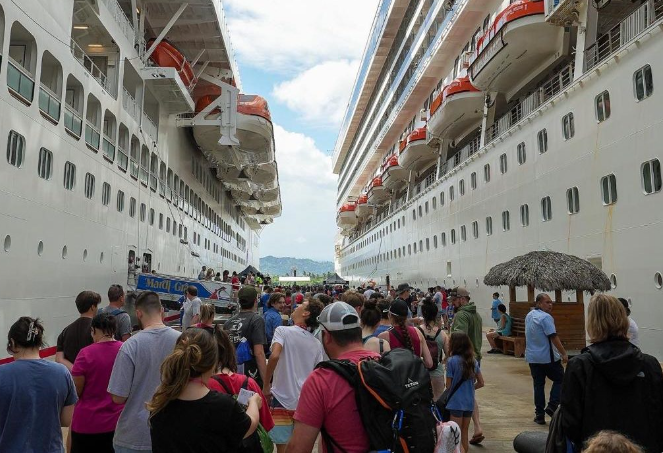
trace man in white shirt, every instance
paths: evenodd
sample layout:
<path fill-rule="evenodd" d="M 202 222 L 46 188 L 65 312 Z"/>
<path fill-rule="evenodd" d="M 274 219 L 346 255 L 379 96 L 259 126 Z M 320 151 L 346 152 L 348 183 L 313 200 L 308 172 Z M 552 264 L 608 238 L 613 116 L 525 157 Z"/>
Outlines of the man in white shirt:
<path fill-rule="evenodd" d="M 200 321 L 200 311 L 202 303 L 201 299 L 197 297 L 197 288 L 194 286 L 189 286 L 186 291 L 185 294 L 186 299 L 183 305 L 184 314 L 182 320 L 182 331 L 186 330 L 190 326 L 194 325 Z"/>
<path fill-rule="evenodd" d="M 318 317 L 325 306 L 318 299 L 309 299 L 300 304 L 291 316 L 294 326 L 280 326 L 276 328 L 271 345 L 271 354 L 267 365 L 267 369 L 263 387 L 263 393 L 273 409 L 272 414 L 277 424 L 269 433 L 272 440 L 277 446 L 277 453 L 283 453 L 291 437 L 294 424 L 293 416 L 298 402 L 302 386 L 317 364 L 324 359 L 324 353 L 322 345 L 311 332 L 319 326 Z"/>

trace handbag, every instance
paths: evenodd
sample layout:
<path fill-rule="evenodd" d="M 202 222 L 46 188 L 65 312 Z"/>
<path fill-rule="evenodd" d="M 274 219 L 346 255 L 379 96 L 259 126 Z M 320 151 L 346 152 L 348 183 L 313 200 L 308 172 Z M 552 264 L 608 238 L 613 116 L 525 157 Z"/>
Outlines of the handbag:
<path fill-rule="evenodd" d="M 446 422 L 450 420 L 450 412 L 446 408 L 448 402 L 455 393 L 459 388 L 467 379 L 461 379 L 453 388 L 449 389 L 450 388 L 445 389 L 440 398 L 436 401 L 436 405 L 440 414 L 441 414 L 442 420 Z"/>

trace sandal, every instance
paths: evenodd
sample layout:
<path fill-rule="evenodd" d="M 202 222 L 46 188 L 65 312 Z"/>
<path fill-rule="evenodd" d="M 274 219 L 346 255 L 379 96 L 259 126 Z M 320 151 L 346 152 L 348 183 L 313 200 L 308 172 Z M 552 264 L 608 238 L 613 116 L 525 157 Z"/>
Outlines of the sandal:
<path fill-rule="evenodd" d="M 477 445 L 481 443 L 485 438 L 486 437 L 482 434 L 476 434 L 470 439 L 469 444 L 473 445 Z"/>

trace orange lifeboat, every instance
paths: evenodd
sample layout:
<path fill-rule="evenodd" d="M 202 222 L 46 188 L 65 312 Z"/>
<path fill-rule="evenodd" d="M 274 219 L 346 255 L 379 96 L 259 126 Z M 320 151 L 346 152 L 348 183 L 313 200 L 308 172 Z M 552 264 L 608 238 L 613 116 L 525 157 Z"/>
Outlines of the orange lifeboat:
<path fill-rule="evenodd" d="M 267 101 L 260 96 L 240 94 L 238 98 L 236 131 L 239 142 L 239 150 L 231 153 L 227 146 L 219 145 L 220 131 L 219 126 L 205 125 L 195 125 L 193 129 L 195 139 L 203 152 L 218 165 L 227 167 L 248 168 L 264 165 L 274 165 L 275 156 L 274 150 L 273 127 Z M 199 97 L 196 103 L 196 111 L 201 112 L 218 97 L 221 90 L 217 87 L 210 92 Z M 219 109 L 214 109 L 207 115 L 205 119 L 215 119 L 219 114 Z"/>
<path fill-rule="evenodd" d="M 373 179 L 369 187 L 368 194 L 368 202 L 375 205 L 381 204 L 389 198 L 389 191 L 383 184 L 382 178 L 380 176 L 373 178 Z"/>
<path fill-rule="evenodd" d="M 400 166 L 407 170 L 419 171 L 422 170 L 429 164 L 435 160 L 436 156 L 434 149 L 428 146 L 426 138 L 428 129 L 424 126 L 413 130 L 408 136 L 406 140 L 406 144 L 400 151 L 398 161 Z"/>
<path fill-rule="evenodd" d="M 392 155 L 385 163 L 383 173 L 381 178 L 383 186 L 389 190 L 396 190 L 403 186 L 406 182 L 408 177 L 408 171 L 399 165 L 398 155 Z"/>
<path fill-rule="evenodd" d="M 355 213 L 356 207 L 356 203 L 347 203 L 342 205 L 337 215 L 337 225 L 342 228 L 347 228 L 355 226 L 359 222 Z"/>
<path fill-rule="evenodd" d="M 427 125 L 431 135 L 443 138 L 455 139 L 465 131 L 480 122 L 483 114 L 484 94 L 473 85 L 467 76 L 454 80 L 443 89 L 431 106 L 431 116 Z"/>
<path fill-rule="evenodd" d="M 530 76 L 536 69 L 545 64 L 553 65 L 563 45 L 564 28 L 550 24 L 545 21 L 545 6 L 543 0 L 520 0 L 509 5 L 497 15 L 489 28 L 477 41 L 477 49 L 468 69 L 468 73 L 474 86 L 484 91 L 492 91 L 509 92 L 515 88 L 524 77 Z"/>
<path fill-rule="evenodd" d="M 150 56 L 151 61 L 158 66 L 163 67 L 168 67 L 176 69 L 183 83 L 188 87 L 194 85 L 196 81 L 191 65 L 180 51 L 170 43 L 163 39 L 156 47 Z M 152 45 L 155 40 L 151 39 L 147 44 L 148 49 Z"/>
<path fill-rule="evenodd" d="M 362 219 L 367 217 L 374 213 L 375 209 L 374 205 L 368 202 L 368 198 L 367 194 L 362 194 L 357 200 L 356 205 L 356 209 L 355 211 L 358 218 Z"/>

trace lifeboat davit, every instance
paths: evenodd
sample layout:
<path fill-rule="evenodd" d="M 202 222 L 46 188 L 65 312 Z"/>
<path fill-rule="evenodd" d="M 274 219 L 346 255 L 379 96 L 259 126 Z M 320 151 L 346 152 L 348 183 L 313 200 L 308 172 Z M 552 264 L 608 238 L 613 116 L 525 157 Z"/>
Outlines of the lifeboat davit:
<path fill-rule="evenodd" d="M 472 85 L 468 77 L 456 79 L 446 86 L 431 105 L 431 116 L 427 124 L 428 129 L 431 135 L 442 138 L 455 139 L 464 132 L 479 123 L 483 117 L 484 94 Z"/>
<path fill-rule="evenodd" d="M 337 225 L 343 229 L 351 228 L 357 225 L 358 221 L 357 217 L 355 213 L 356 205 L 355 203 L 345 203 L 339 210 L 337 217 Z"/>
<path fill-rule="evenodd" d="M 382 203 L 389 199 L 390 194 L 389 191 L 383 184 L 382 178 L 378 176 L 373 179 L 370 185 L 367 193 L 368 203 L 370 204 L 377 205 Z"/>
<path fill-rule="evenodd" d="M 426 138 L 427 134 L 426 126 L 413 130 L 408 136 L 405 143 L 401 142 L 399 157 L 398 162 L 401 167 L 409 171 L 419 171 L 423 169 L 429 164 L 435 160 L 436 154 L 432 148 L 428 146 Z"/>
<path fill-rule="evenodd" d="M 389 190 L 397 190 L 407 182 L 408 175 L 408 171 L 399 165 L 398 159 L 398 155 L 392 155 L 385 163 L 383 167 L 382 182 L 383 186 Z"/>
<path fill-rule="evenodd" d="M 558 53 L 562 48 L 564 28 L 545 22 L 545 6 L 543 0 L 521 0 L 511 4 L 498 14 L 486 33 L 477 40 L 477 49 L 468 69 L 468 74 L 473 85 L 483 91 L 496 91 L 508 93 L 518 86 L 519 82 L 546 62 L 553 63 Z"/>
<path fill-rule="evenodd" d="M 156 47 L 150 56 L 150 60 L 156 65 L 162 67 L 168 67 L 176 69 L 183 83 L 188 87 L 190 87 L 195 84 L 196 79 L 190 63 L 179 50 L 166 40 L 162 40 Z M 150 48 L 155 40 L 153 38 L 147 42 L 147 48 Z"/>
<path fill-rule="evenodd" d="M 238 100 L 236 129 L 239 146 L 235 148 L 219 144 L 220 134 L 220 127 L 213 125 L 197 125 L 193 127 L 194 137 L 201 149 L 213 162 L 226 167 L 249 168 L 273 163 L 275 159 L 274 148 L 273 127 L 267 101 L 258 95 L 244 95 L 240 94 Z M 198 99 L 196 103 L 196 112 L 200 112 L 219 96 L 217 94 L 208 94 Z M 214 110 L 205 117 L 209 119 L 217 119 L 220 111 Z"/>
<path fill-rule="evenodd" d="M 362 195 L 357 199 L 356 206 L 356 214 L 359 219 L 364 219 L 375 213 L 376 209 L 375 205 L 368 202 L 368 195 Z"/>

